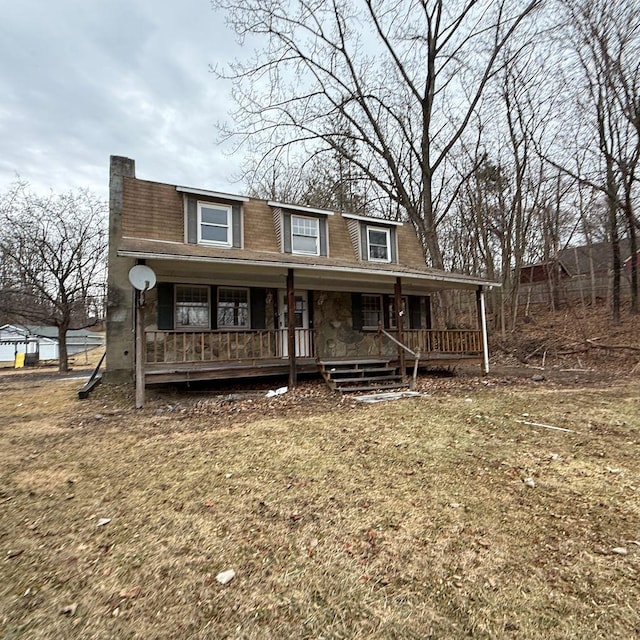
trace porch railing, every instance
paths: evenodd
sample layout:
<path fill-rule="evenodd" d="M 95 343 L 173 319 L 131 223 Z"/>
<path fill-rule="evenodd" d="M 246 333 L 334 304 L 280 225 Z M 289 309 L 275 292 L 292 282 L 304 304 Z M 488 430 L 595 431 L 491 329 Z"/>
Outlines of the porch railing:
<path fill-rule="evenodd" d="M 460 330 L 456 329 L 444 330 L 410 329 L 403 332 L 404 343 L 414 351 L 420 351 L 424 357 L 430 352 L 460 354 L 477 354 L 482 353 L 482 339 L 480 330 Z"/>
<path fill-rule="evenodd" d="M 196 363 L 251 360 L 265 360 L 287 356 L 288 340 L 288 330 L 207 331 L 172 331 L 157 330 L 146 332 L 146 364 L 175 363 Z M 313 329 L 296 329 L 295 335 L 296 353 L 297 357 L 315 357 L 315 334 Z"/>

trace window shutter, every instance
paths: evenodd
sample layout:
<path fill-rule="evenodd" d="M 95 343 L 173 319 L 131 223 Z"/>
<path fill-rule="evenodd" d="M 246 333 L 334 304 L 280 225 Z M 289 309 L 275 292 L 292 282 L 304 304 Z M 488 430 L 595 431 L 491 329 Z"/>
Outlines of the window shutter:
<path fill-rule="evenodd" d="M 262 288 L 250 288 L 250 301 L 251 325 L 251 329 L 266 329 L 266 290 Z"/>
<path fill-rule="evenodd" d="M 362 329 L 362 297 L 360 293 L 352 293 L 352 328 L 358 331 Z"/>
<path fill-rule="evenodd" d="M 232 246 L 235 248 L 242 248 L 242 222 L 241 218 L 242 214 L 240 205 L 232 205 L 232 233 L 233 241 Z"/>
<path fill-rule="evenodd" d="M 383 324 L 384 328 L 388 330 L 390 328 L 391 324 L 390 312 L 391 308 L 391 302 L 394 298 L 386 294 L 384 294 L 382 298 L 383 310 L 382 308 Z"/>
<path fill-rule="evenodd" d="M 291 240 L 291 214 L 283 212 L 282 216 L 283 226 L 283 249 L 285 253 L 292 253 Z"/>
<path fill-rule="evenodd" d="M 158 283 L 157 288 L 157 324 L 159 330 L 174 330 L 174 285 L 171 283 Z"/>
<path fill-rule="evenodd" d="M 408 296 L 408 302 L 409 328 L 414 329 L 421 329 L 421 311 L 420 296 Z"/>
<path fill-rule="evenodd" d="M 187 242 L 190 243 L 196 244 L 198 235 L 197 222 L 197 201 L 192 198 L 187 198 Z"/>
<path fill-rule="evenodd" d="M 392 263 L 398 263 L 398 259 L 397 250 L 398 250 L 397 243 L 397 231 L 395 227 L 391 227 L 389 236 L 390 246 L 390 257 Z"/>
<path fill-rule="evenodd" d="M 211 330 L 217 330 L 217 306 L 218 302 L 217 295 L 217 285 L 211 285 L 210 290 L 210 324 Z"/>
<path fill-rule="evenodd" d="M 327 229 L 328 221 L 325 219 L 319 219 L 319 232 L 320 254 L 322 256 L 327 256 L 328 254 Z"/>
<path fill-rule="evenodd" d="M 367 234 L 367 229 L 364 223 L 360 225 L 360 259 L 368 261 L 369 259 L 368 247 Z"/>

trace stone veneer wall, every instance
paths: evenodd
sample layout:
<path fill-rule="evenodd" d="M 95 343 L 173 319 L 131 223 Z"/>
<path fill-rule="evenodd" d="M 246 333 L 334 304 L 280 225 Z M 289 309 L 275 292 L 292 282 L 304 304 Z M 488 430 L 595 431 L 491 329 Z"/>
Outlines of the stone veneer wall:
<path fill-rule="evenodd" d="M 325 359 L 349 356 L 366 357 L 377 357 L 379 353 L 379 340 L 375 331 L 357 331 L 353 329 L 351 294 L 340 292 L 316 292 L 314 299 L 314 324 L 317 334 L 316 344 L 318 356 Z M 383 355 L 394 357 L 397 352 L 396 347 L 387 340 L 382 339 Z"/>

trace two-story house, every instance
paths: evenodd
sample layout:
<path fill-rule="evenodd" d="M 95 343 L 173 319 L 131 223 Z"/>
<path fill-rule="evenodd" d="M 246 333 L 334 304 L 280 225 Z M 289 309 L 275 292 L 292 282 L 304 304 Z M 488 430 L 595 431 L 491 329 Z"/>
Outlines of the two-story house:
<path fill-rule="evenodd" d="M 427 268 L 413 227 L 407 223 L 136 179 L 134 160 L 112 156 L 110 176 L 110 236 L 107 335 L 107 374 L 113 378 L 131 377 L 135 364 L 135 297 L 127 275 L 132 266 L 145 263 L 156 274 L 157 286 L 145 293 L 143 355 L 145 383 L 185 381 L 284 374 L 294 383 L 297 373 L 322 371 L 330 383 L 335 376 L 348 380 L 378 376 L 379 385 L 396 383 L 419 351 L 420 365 L 451 364 L 463 359 L 478 361 L 486 372 L 488 360 L 483 290 L 495 283 L 463 275 L 452 274 Z M 466 290 L 476 297 L 477 316 L 472 329 L 433 329 L 431 315 L 431 294 L 443 289 Z"/>

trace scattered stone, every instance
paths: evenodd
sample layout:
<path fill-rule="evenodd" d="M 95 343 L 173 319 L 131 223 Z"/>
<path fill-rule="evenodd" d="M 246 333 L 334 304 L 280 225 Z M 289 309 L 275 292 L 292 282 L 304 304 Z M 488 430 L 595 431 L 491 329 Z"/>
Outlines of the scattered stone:
<path fill-rule="evenodd" d="M 449 502 L 449 507 L 456 509 L 461 507 L 461 504 L 456 502 L 451 502 L 450 504 Z"/>
<path fill-rule="evenodd" d="M 542 382 L 546 379 L 544 375 L 538 374 L 534 374 L 531 379 L 534 382 Z"/>
<path fill-rule="evenodd" d="M 223 585 L 225 585 L 235 578 L 236 574 L 235 569 L 231 569 L 224 571 L 217 574 L 216 579 L 217 582 Z"/>
<path fill-rule="evenodd" d="M 612 468 L 608 466 L 607 465 L 606 469 L 609 473 L 613 474 L 617 474 L 621 473 L 622 470 L 618 468 Z"/>
<path fill-rule="evenodd" d="M 71 604 L 66 606 L 61 609 L 60 612 L 61 614 L 68 615 L 72 617 L 76 614 L 77 609 L 78 605 L 77 603 L 73 603 Z"/>
<path fill-rule="evenodd" d="M 627 555 L 628 551 L 626 547 L 616 547 L 611 549 L 611 553 L 619 555 Z"/>
<path fill-rule="evenodd" d="M 535 480 L 531 477 L 528 477 L 523 479 L 523 483 L 527 486 L 531 488 L 535 488 L 536 486 Z"/>
<path fill-rule="evenodd" d="M 23 553 L 24 553 L 24 549 L 17 549 L 15 550 L 9 550 L 7 553 L 7 558 L 10 559 L 18 557 Z"/>
<path fill-rule="evenodd" d="M 100 518 L 97 523 L 97 527 L 101 527 L 106 525 L 111 522 L 111 518 Z"/>
<path fill-rule="evenodd" d="M 104 418 L 103 414 L 98 413 L 94 415 L 94 419 L 98 421 L 103 419 Z"/>

